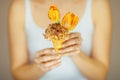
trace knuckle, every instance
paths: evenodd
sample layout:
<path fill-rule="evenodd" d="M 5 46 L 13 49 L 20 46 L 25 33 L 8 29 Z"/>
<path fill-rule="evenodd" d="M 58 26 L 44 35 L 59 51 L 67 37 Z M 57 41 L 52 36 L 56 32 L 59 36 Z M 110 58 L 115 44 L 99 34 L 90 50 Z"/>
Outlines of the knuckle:
<path fill-rule="evenodd" d="M 73 33 L 77 36 L 79 36 L 81 34 L 78 32 Z"/>
<path fill-rule="evenodd" d="M 77 34 L 79 37 L 81 35 L 78 31 Z"/>

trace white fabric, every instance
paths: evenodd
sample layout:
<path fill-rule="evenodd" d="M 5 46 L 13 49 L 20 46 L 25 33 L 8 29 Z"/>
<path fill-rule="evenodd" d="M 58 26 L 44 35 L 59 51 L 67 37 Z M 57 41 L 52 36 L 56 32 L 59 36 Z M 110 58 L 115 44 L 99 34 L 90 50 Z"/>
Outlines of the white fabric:
<path fill-rule="evenodd" d="M 25 20 L 26 20 L 25 24 L 26 36 L 27 36 L 28 48 L 31 61 L 32 61 L 34 57 L 36 52 L 42 49 L 46 48 L 53 47 L 52 42 L 49 41 L 45 39 L 44 38 L 43 36 L 44 30 L 37 25 L 34 20 L 31 13 L 30 2 L 30 0 L 26 0 L 26 16 Z M 67 57 L 62 57 L 62 65 L 59 67 L 55 69 L 50 71 L 43 76 L 40 80 L 86 80 L 86 79 L 81 73 L 77 67 L 74 63 L 71 58 Z M 74 32 L 80 32 L 82 36 L 83 42 L 82 41 L 82 46 L 81 50 L 87 54 L 88 55 L 90 55 L 91 51 L 92 43 L 92 38 L 94 30 L 94 26 L 92 21 L 91 10 L 91 6 L 92 0 L 87 0 L 87 5 L 83 15 L 80 21 L 77 26 L 73 31 Z M 87 69 L 87 66 L 86 67 Z"/>

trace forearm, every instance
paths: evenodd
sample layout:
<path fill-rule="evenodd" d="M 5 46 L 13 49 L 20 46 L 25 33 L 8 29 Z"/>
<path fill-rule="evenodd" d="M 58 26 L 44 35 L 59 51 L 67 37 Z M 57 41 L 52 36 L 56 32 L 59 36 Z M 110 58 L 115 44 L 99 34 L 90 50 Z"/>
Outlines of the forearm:
<path fill-rule="evenodd" d="M 89 79 L 92 80 L 105 80 L 108 70 L 106 66 L 105 68 L 105 65 L 96 60 L 95 60 L 92 58 L 86 55 L 85 53 L 81 52 L 79 56 L 76 56 L 72 57 L 73 60 L 83 74 L 85 76 Z"/>
<path fill-rule="evenodd" d="M 41 77 L 43 76 L 41 75 L 45 75 L 44 74 L 37 65 L 33 63 L 34 64 L 27 64 L 16 69 L 12 71 L 13 75 L 13 76 L 15 79 L 16 80 L 37 80 Z"/>

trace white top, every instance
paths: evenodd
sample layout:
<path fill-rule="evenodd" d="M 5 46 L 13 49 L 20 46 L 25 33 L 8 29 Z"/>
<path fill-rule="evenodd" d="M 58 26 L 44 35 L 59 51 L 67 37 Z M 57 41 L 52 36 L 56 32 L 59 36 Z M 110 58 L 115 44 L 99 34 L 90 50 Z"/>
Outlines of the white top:
<path fill-rule="evenodd" d="M 26 12 L 25 25 L 27 40 L 29 52 L 30 58 L 32 63 L 33 58 L 35 57 L 35 53 L 40 50 L 46 48 L 53 47 L 53 46 L 52 42 L 48 41 L 49 40 L 44 39 L 43 35 L 44 31 L 44 29 L 40 28 L 41 27 L 37 25 L 33 19 L 32 15 L 31 14 L 30 4 L 30 0 L 25 0 L 26 2 Z M 80 71 L 74 63 L 70 57 L 62 57 L 62 65 L 60 67 L 56 68 L 55 69 L 50 71 L 43 76 L 40 80 L 86 80 L 86 78 L 82 75 Z M 75 32 L 80 32 L 82 36 L 83 42 L 82 41 L 82 46 L 81 50 L 87 54 L 88 55 L 90 55 L 92 46 L 91 43 L 92 45 L 92 38 L 94 30 L 94 27 L 92 19 L 91 8 L 92 0 L 87 0 L 87 5 L 84 13 L 76 28 L 72 31 Z M 87 66 L 86 67 L 87 69 Z"/>

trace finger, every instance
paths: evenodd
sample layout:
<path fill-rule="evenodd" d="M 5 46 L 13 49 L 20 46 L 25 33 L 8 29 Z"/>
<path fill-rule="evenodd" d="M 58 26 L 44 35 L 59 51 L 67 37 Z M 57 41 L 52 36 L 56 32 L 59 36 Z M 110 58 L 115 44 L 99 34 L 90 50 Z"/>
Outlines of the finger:
<path fill-rule="evenodd" d="M 39 66 L 42 70 L 43 72 L 47 72 L 55 68 L 56 68 L 61 65 L 61 62 L 58 62 L 48 67 L 42 66 L 41 68 L 39 64 Z"/>
<path fill-rule="evenodd" d="M 60 56 L 52 54 L 49 54 L 42 56 L 38 58 L 35 58 L 35 62 L 38 63 L 50 61 L 60 59 Z"/>
<path fill-rule="evenodd" d="M 38 57 L 42 55 L 50 53 L 54 53 L 54 49 L 52 48 L 48 48 L 46 49 L 41 50 L 37 52 L 36 51 L 35 57 Z"/>
<path fill-rule="evenodd" d="M 74 37 L 76 38 L 72 38 L 63 42 L 63 47 L 65 47 L 75 44 L 81 44 L 81 39 L 78 37 Z"/>
<path fill-rule="evenodd" d="M 41 63 L 44 68 L 48 68 L 51 67 L 51 66 L 61 62 L 60 58 L 59 60 L 55 60 L 43 63 Z"/>
<path fill-rule="evenodd" d="M 61 62 L 62 61 L 58 60 L 56 61 L 52 61 L 44 63 L 37 64 L 37 68 L 38 66 L 41 70 L 41 71 L 45 72 L 50 71 L 50 70 L 55 68 L 59 66 L 60 66 Z"/>
<path fill-rule="evenodd" d="M 49 52 L 53 53 L 54 52 L 54 48 L 46 48 L 48 49 L 43 49 L 43 52 L 46 53 L 51 53 Z"/>
<path fill-rule="evenodd" d="M 72 32 L 74 33 L 70 33 L 70 38 L 79 37 L 82 35 L 78 32 Z"/>
<path fill-rule="evenodd" d="M 60 55 L 64 56 L 72 56 L 76 55 L 80 53 L 80 52 L 79 48 L 78 50 L 75 50 L 63 53 L 63 54 Z"/>
<path fill-rule="evenodd" d="M 80 45 L 79 44 L 75 44 L 64 48 L 59 49 L 59 53 L 63 53 L 71 51 L 78 49 L 80 49 Z"/>
<path fill-rule="evenodd" d="M 53 65 L 49 67 L 49 70 L 51 70 L 60 66 L 61 64 L 61 62 L 57 62 L 59 63 Z"/>

